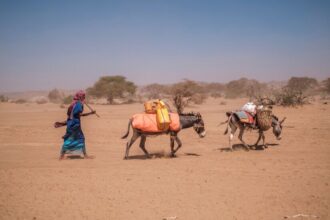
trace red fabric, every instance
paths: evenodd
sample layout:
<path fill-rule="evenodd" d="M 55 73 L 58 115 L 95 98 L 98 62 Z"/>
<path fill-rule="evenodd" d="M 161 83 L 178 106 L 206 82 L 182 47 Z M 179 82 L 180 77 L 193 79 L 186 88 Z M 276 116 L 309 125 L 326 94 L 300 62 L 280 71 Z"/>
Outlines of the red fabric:
<path fill-rule="evenodd" d="M 251 113 L 250 115 L 250 113 L 245 111 L 248 117 L 248 121 L 250 124 L 254 124 L 254 117 L 253 117 Z"/>
<path fill-rule="evenodd" d="M 156 118 L 156 114 L 139 113 L 132 116 L 132 124 L 133 128 L 139 129 L 146 132 L 151 132 L 156 133 L 163 132 L 163 131 L 158 129 L 157 124 Z M 169 129 L 171 131 L 179 131 L 180 129 L 180 124 L 179 115 L 176 113 L 170 113 L 171 123 Z"/>
<path fill-rule="evenodd" d="M 85 99 L 86 94 L 83 90 L 79 90 L 78 93 L 77 91 L 73 99 L 73 100 L 78 101 L 84 101 Z"/>
<path fill-rule="evenodd" d="M 73 98 L 73 100 L 68 109 L 67 113 L 68 117 L 70 117 L 72 110 L 75 104 L 79 101 L 81 101 L 83 103 L 85 99 L 86 93 L 82 90 L 78 90 L 80 91 L 77 91 Z"/>

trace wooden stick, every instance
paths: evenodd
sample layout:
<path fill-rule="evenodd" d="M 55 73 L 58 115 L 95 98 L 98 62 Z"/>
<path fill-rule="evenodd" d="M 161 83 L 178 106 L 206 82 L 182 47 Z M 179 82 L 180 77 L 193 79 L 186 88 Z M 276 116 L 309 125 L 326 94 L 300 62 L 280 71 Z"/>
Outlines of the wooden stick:
<path fill-rule="evenodd" d="M 87 103 L 83 103 L 92 111 L 94 111 Z M 96 112 L 95 113 L 97 117 L 100 117 Z"/>

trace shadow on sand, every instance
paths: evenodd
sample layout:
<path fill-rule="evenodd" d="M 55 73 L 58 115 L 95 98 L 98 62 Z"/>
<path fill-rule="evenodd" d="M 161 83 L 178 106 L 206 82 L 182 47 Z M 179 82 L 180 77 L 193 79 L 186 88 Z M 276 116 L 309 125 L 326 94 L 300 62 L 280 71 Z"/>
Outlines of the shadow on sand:
<path fill-rule="evenodd" d="M 247 151 L 243 144 L 234 144 L 233 147 L 233 151 L 238 151 L 242 150 L 243 151 Z M 222 152 L 232 152 L 230 148 L 228 147 L 224 148 L 218 148 L 214 150 L 218 150 Z M 265 149 L 262 145 L 258 145 L 254 148 L 255 147 L 249 149 L 251 150 L 265 150 Z M 278 144 L 270 143 L 272 144 L 267 144 L 268 147 L 280 145 Z"/>
<path fill-rule="evenodd" d="M 202 155 L 194 153 L 193 153 L 184 153 L 185 156 L 194 156 L 198 157 Z"/>
<path fill-rule="evenodd" d="M 168 158 L 170 159 L 177 158 L 177 156 L 172 157 L 168 154 L 164 153 L 149 153 L 150 157 L 148 157 L 145 155 L 138 155 L 130 156 L 126 159 L 129 160 L 135 159 L 142 160 L 152 159 L 163 158 Z M 192 156 L 197 157 L 201 156 L 200 154 L 192 153 L 184 153 L 184 156 Z"/>
<path fill-rule="evenodd" d="M 75 160 L 79 159 L 77 160 L 82 159 L 93 159 L 96 157 L 92 155 L 89 155 L 89 156 L 85 158 L 84 156 L 78 155 L 66 155 L 64 159 L 63 157 L 63 160 Z"/>
<path fill-rule="evenodd" d="M 79 155 L 67 155 L 66 158 L 67 159 L 69 160 L 74 159 L 74 160 L 79 159 L 84 159 L 84 157 Z"/>
<path fill-rule="evenodd" d="M 169 158 L 171 157 L 163 153 L 150 153 L 150 155 L 149 153 L 150 157 L 148 157 L 145 155 L 140 155 L 128 156 L 127 160 L 137 159 L 140 160 L 154 159 L 159 158 Z"/>

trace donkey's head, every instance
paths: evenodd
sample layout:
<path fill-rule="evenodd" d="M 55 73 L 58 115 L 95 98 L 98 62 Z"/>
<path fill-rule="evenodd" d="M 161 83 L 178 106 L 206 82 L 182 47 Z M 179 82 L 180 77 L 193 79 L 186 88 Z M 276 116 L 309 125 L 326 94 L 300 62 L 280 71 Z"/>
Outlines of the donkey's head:
<path fill-rule="evenodd" d="M 272 121 L 273 133 L 277 139 L 277 140 L 281 140 L 282 127 L 282 123 L 285 121 L 286 117 L 284 117 L 280 122 L 279 119 L 274 115 L 272 115 Z"/>
<path fill-rule="evenodd" d="M 200 113 L 198 112 L 196 113 L 194 113 L 196 118 L 196 121 L 195 119 L 193 127 L 196 132 L 201 138 L 205 137 L 206 133 L 204 122 Z"/>

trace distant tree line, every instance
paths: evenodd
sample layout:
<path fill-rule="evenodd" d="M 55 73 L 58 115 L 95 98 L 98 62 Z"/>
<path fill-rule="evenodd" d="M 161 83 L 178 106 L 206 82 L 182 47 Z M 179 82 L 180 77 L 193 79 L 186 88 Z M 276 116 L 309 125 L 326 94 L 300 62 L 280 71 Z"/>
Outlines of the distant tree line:
<path fill-rule="evenodd" d="M 330 77 L 320 83 L 315 78 L 305 77 L 292 77 L 283 85 L 274 85 L 270 83 L 263 83 L 253 79 L 242 78 L 225 83 L 212 83 L 200 82 L 187 79 L 177 83 L 171 84 L 161 84 L 155 83 L 140 87 L 136 86 L 133 82 L 129 81 L 123 76 L 118 75 L 116 76 L 104 76 L 99 78 L 91 87 L 87 88 L 87 98 L 105 98 L 109 104 L 140 102 L 151 99 L 164 99 L 171 100 L 178 112 L 182 112 L 185 107 L 190 104 L 202 104 L 208 97 L 219 98 L 219 97 L 231 99 L 236 98 L 248 98 L 252 101 L 262 103 L 274 104 L 286 106 L 291 106 L 302 105 L 308 103 L 310 98 L 315 95 L 321 95 L 328 98 L 330 94 Z M 49 101 L 56 103 L 70 104 L 73 98 L 72 95 L 66 96 L 56 88 L 49 92 L 48 97 Z M 5 97 L 0 96 L 0 101 L 4 101 Z"/>

